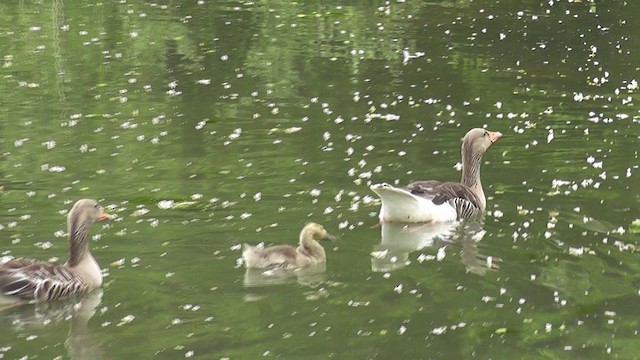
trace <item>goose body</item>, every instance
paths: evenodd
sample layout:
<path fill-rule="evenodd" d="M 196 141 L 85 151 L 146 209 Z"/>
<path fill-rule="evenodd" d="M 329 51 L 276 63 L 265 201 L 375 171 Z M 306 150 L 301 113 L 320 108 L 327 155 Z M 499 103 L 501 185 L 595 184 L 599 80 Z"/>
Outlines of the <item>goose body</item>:
<path fill-rule="evenodd" d="M 370 189 L 380 197 L 381 203 L 379 218 L 382 223 L 387 222 L 443 222 L 474 217 L 483 213 L 486 207 L 486 200 L 480 178 L 480 168 L 482 157 L 488 148 L 496 141 L 502 137 L 502 133 L 476 128 L 469 131 L 463 138 L 461 151 L 463 168 L 461 182 L 442 182 L 435 180 L 417 181 L 411 183 L 404 187 L 395 187 L 386 183 L 371 185 Z"/>
<path fill-rule="evenodd" d="M 311 265 L 321 264 L 326 262 L 326 253 L 324 249 L 317 241 L 323 239 L 328 239 L 332 240 L 333 236 L 328 233 L 321 225 L 314 223 L 309 223 L 302 229 L 299 239 L 299 246 L 295 247 L 290 245 L 278 245 L 265 248 L 244 244 L 242 254 L 245 266 L 249 268 L 269 269 L 280 268 L 296 269 Z"/>
<path fill-rule="evenodd" d="M 111 218 L 97 201 L 89 199 L 84 199 L 76 202 L 68 215 L 67 219 L 70 247 L 68 260 L 62 265 L 54 263 L 32 259 L 14 259 L 0 266 L 0 302 L 42 302 L 63 299 L 87 293 L 101 286 L 102 282 L 102 276 L 99 266 L 89 251 L 88 242 L 88 230 L 93 223 Z"/>

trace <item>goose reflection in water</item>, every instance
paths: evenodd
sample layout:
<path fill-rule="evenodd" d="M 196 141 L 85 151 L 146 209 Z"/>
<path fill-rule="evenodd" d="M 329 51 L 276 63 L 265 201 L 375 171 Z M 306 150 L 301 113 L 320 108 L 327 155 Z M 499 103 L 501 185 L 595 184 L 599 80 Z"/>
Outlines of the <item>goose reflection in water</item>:
<path fill-rule="evenodd" d="M 16 306 L 4 308 L 0 314 L 0 327 L 5 328 L 9 326 L 19 331 L 27 329 L 33 331 L 53 323 L 64 321 L 69 321 L 69 333 L 64 345 L 71 359 L 78 360 L 90 359 L 95 360 L 106 358 L 101 343 L 96 335 L 89 331 L 88 324 L 102 300 L 103 290 L 99 288 L 81 297 L 60 301 L 36 304 L 35 309 L 31 306 L 27 305 Z"/>
<path fill-rule="evenodd" d="M 244 287 L 254 287 L 280 285 L 297 282 L 301 285 L 311 287 L 316 287 L 325 281 L 326 277 L 326 263 L 321 263 L 310 265 L 303 268 L 291 269 L 278 268 L 265 270 L 266 269 L 247 268 L 244 277 Z"/>
<path fill-rule="evenodd" d="M 98 289 L 83 297 L 80 301 L 76 311 L 71 318 L 69 335 L 65 343 L 71 359 L 77 360 L 92 359 L 101 359 L 106 357 L 103 350 L 102 345 L 97 336 L 89 332 L 88 325 L 88 321 L 92 318 L 101 302 L 103 293 L 102 289 Z"/>
<path fill-rule="evenodd" d="M 396 270 L 407 266 L 411 261 L 409 257 L 411 253 L 427 248 L 439 249 L 435 259 L 445 254 L 446 247 L 459 243 L 462 247 L 460 253 L 461 259 L 468 271 L 482 276 L 488 269 L 497 267 L 492 258 L 480 255 L 477 245 L 486 232 L 482 227 L 482 223 L 475 221 L 466 221 L 464 222 L 445 222 L 420 224 L 412 223 L 382 223 L 381 228 L 381 243 L 375 246 L 372 253 L 371 266 L 373 272 L 386 272 Z"/>

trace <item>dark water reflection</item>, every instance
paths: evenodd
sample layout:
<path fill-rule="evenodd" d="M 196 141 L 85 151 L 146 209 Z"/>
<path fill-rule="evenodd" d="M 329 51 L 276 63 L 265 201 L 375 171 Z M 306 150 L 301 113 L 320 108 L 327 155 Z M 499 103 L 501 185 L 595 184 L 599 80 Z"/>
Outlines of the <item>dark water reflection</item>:
<path fill-rule="evenodd" d="M 631 225 L 639 216 L 637 71 L 638 3 L 627 1 L 478 1 L 309 3 L 225 1 L 150 3 L 133 1 L 96 3 L 56 1 L 47 6 L 34 1 L 0 5 L 0 46 L 3 56 L 0 116 L 0 257 L 25 256 L 64 261 L 67 251 L 64 214 L 78 197 L 96 197 L 120 218 L 92 230 L 94 255 L 105 272 L 104 294 L 91 319 L 78 326 L 74 315 L 36 328 L 5 326 L 0 334 L 0 358 L 75 357 L 96 353 L 108 358 L 409 358 L 637 358 L 638 238 Z M 378 206 L 367 186 L 372 182 L 404 183 L 420 179 L 458 180 L 459 139 L 470 127 L 485 126 L 506 134 L 485 156 L 482 177 L 489 208 L 482 224 L 374 228 Z M 307 221 L 321 222 L 340 239 L 327 248 L 328 264 L 320 273 L 280 278 L 251 273 L 238 266 L 241 243 L 295 244 L 297 231 Z M 2 311 L 0 322 L 10 324 L 19 314 L 33 314 L 33 306 Z M 79 336 L 69 336 L 69 327 L 81 329 Z"/>

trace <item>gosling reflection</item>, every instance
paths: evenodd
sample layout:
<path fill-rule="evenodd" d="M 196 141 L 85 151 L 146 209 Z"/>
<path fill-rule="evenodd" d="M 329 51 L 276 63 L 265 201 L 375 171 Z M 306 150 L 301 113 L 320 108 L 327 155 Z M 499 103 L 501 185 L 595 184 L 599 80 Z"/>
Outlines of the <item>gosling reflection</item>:
<path fill-rule="evenodd" d="M 243 282 L 245 287 L 251 287 L 270 286 L 287 284 L 296 282 L 303 286 L 316 287 L 325 281 L 326 277 L 326 263 L 321 263 L 295 269 L 278 268 L 266 270 L 265 269 L 249 268 L 246 269 Z"/>
<path fill-rule="evenodd" d="M 411 262 L 410 253 L 427 248 L 439 249 L 434 258 L 438 259 L 446 254 L 445 248 L 457 244 L 462 246 L 460 253 L 461 259 L 468 271 L 476 274 L 483 275 L 487 269 L 496 267 L 491 258 L 479 254 L 477 243 L 481 240 L 485 233 L 480 222 L 473 221 L 465 222 L 450 222 L 419 224 L 383 223 L 381 231 L 381 243 L 375 246 L 372 253 L 371 266 L 373 272 L 389 272 L 405 267 Z"/>

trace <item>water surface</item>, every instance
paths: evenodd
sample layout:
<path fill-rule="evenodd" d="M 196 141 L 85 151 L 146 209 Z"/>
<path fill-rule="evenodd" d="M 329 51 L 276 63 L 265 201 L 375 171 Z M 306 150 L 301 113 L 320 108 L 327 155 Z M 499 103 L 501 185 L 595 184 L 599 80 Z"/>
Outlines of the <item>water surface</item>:
<path fill-rule="evenodd" d="M 136 1 L 99 3 L 57 0 L 50 4 L 35 1 L 1 5 L 0 48 L 3 55 L 0 113 L 0 248 L 4 258 L 25 256 L 63 261 L 67 254 L 65 215 L 75 200 L 85 197 L 98 198 L 118 219 L 92 228 L 92 251 L 105 273 L 103 292 L 75 302 L 7 309 L 0 313 L 0 358 L 204 358 L 208 359 L 303 358 L 395 359 L 504 358 L 637 358 L 639 272 L 633 221 L 640 218 L 638 186 L 639 110 L 637 104 L 638 6 L 635 2 L 565 1 L 308 2 L 220 1 L 154 3 Z M 368 186 L 373 182 L 405 183 L 419 179 L 458 180 L 459 139 L 472 127 L 486 127 L 506 134 L 485 156 L 481 174 L 489 207 L 484 221 L 406 231 L 394 226 L 376 227 L 378 204 Z M 340 239 L 327 245 L 327 271 L 284 279 L 260 279 L 239 264 L 241 243 L 296 243 L 299 230 L 308 220 L 321 223 Z"/>

